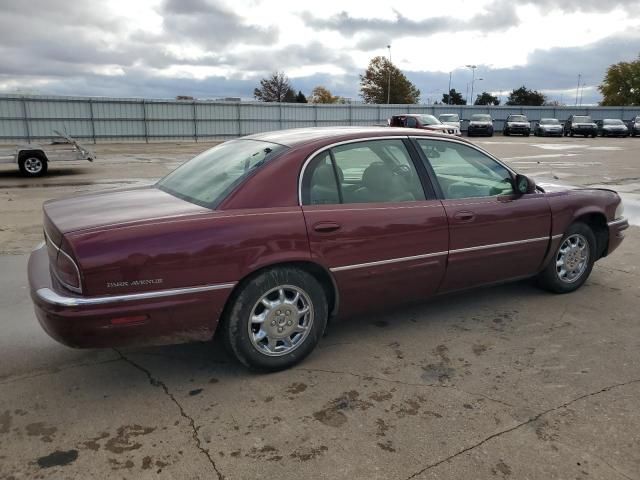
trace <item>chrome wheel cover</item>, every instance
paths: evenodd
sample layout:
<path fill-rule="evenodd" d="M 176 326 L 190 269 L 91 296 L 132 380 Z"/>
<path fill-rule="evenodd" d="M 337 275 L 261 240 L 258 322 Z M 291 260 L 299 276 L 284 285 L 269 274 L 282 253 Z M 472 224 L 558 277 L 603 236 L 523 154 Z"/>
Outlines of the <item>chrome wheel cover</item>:
<path fill-rule="evenodd" d="M 559 279 L 563 282 L 568 283 L 572 283 L 580 279 L 586 270 L 589 263 L 590 254 L 588 241 L 582 234 L 572 234 L 563 241 L 556 255 L 556 272 Z"/>
<path fill-rule="evenodd" d="M 313 305 L 308 294 L 299 287 L 288 285 L 283 285 L 270 290 L 260 298 L 252 308 L 248 324 L 249 337 L 254 348 L 261 353 L 268 356 L 282 356 L 290 353 L 302 344 L 310 333 L 314 317 Z"/>
<path fill-rule="evenodd" d="M 41 159 L 37 157 L 28 157 L 24 163 L 24 167 L 27 172 L 31 174 L 36 174 L 41 172 L 43 168 L 43 164 Z"/>

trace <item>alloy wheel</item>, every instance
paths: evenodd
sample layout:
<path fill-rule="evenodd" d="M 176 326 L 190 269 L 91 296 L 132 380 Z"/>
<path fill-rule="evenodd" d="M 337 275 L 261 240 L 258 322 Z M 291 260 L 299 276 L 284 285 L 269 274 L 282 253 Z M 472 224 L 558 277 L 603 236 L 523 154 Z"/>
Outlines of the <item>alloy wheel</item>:
<path fill-rule="evenodd" d="M 300 288 L 292 285 L 282 285 L 270 290 L 260 298 L 251 311 L 251 316 L 248 323 L 249 335 L 252 344 L 259 352 L 268 356 L 281 356 L 289 354 L 302 344 L 309 334 L 313 323 L 314 315 L 313 305 L 308 294 Z"/>
<path fill-rule="evenodd" d="M 559 279 L 563 282 L 572 283 L 578 280 L 585 272 L 589 263 L 589 254 L 590 256 L 589 244 L 586 238 L 580 234 L 572 234 L 565 239 L 558 250 L 556 257 L 556 272 Z"/>

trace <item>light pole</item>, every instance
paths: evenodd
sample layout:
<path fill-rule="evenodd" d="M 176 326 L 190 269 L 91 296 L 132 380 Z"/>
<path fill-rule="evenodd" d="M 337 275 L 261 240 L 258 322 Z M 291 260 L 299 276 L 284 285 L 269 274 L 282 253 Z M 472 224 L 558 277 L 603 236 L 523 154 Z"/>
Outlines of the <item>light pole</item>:
<path fill-rule="evenodd" d="M 389 55 L 389 59 L 388 78 L 388 85 L 387 100 L 387 104 L 390 104 L 390 95 L 391 75 L 391 46 L 389 43 L 387 46 Z"/>
<path fill-rule="evenodd" d="M 472 103 L 470 104 L 473 104 L 474 83 L 475 81 L 475 70 L 477 67 L 477 65 L 472 65 L 468 64 L 470 65 L 464 65 L 468 68 L 472 69 L 472 73 L 471 92 L 471 99 Z"/>
<path fill-rule="evenodd" d="M 449 76 L 448 93 L 447 91 L 448 99 L 448 105 L 452 104 L 451 103 L 451 86 L 452 72 L 450 72 Z"/>
<path fill-rule="evenodd" d="M 578 104 L 578 95 L 580 86 L 581 78 L 581 74 L 579 74 L 578 77 L 578 82 L 576 90 L 575 106 L 579 105 Z"/>

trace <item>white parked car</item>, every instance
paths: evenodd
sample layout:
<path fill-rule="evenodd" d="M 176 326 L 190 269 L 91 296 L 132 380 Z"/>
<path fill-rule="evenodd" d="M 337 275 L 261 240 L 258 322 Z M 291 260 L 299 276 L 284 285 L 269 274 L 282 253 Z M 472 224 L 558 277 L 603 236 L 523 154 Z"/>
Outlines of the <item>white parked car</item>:
<path fill-rule="evenodd" d="M 460 130 L 461 128 L 461 122 L 460 118 L 458 114 L 441 114 L 438 118 L 442 124 L 453 126 L 456 127 Z"/>
<path fill-rule="evenodd" d="M 461 136 L 460 128 L 444 124 L 433 115 L 425 114 L 399 114 L 388 119 L 388 125 L 394 127 L 414 128 L 435 131 L 452 135 Z"/>

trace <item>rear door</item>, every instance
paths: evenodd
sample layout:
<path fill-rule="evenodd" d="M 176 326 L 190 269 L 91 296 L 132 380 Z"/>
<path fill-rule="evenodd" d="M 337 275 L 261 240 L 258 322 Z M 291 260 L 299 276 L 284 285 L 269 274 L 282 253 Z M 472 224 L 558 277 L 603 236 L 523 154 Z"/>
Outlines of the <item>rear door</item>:
<path fill-rule="evenodd" d="M 424 183 L 424 167 L 420 162 L 414 163 L 409 151 L 413 148 L 408 139 L 389 138 L 354 141 L 324 149 L 313 156 L 305 166 L 301 183 L 301 201 L 306 223 L 312 256 L 332 272 L 339 290 L 341 312 L 352 312 L 426 297 L 436 292 L 444 276 L 448 246 L 448 228 L 445 210 L 429 185 Z"/>
<path fill-rule="evenodd" d="M 440 291 L 449 291 L 531 275 L 537 272 L 548 248 L 551 228 L 551 210 L 543 193 L 515 194 L 513 190 L 513 175 L 507 168 L 479 149 L 461 142 L 419 138 L 416 142 L 441 196 L 449 224 L 450 238 L 448 265 L 444 281 Z"/>

